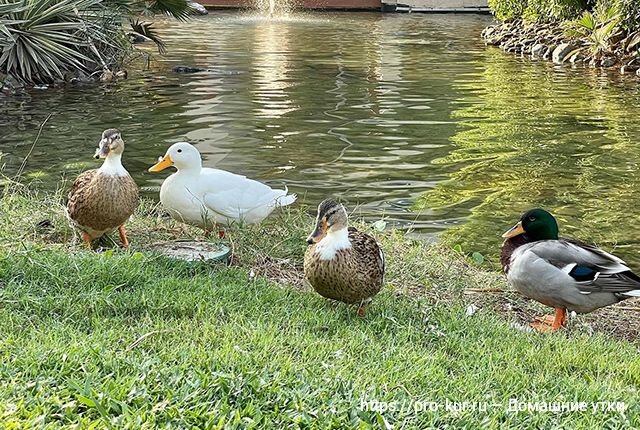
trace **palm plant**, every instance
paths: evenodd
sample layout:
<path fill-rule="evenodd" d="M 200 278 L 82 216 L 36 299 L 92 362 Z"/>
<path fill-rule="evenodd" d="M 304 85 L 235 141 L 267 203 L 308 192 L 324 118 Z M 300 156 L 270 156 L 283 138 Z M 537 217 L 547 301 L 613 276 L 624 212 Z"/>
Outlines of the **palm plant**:
<path fill-rule="evenodd" d="M 65 73 L 71 70 L 79 70 L 89 72 L 102 68 L 108 68 L 121 59 L 125 48 L 122 28 L 118 16 L 101 4 L 103 0 L 22 0 L 11 2 L 7 0 L 0 0 L 0 71 L 11 75 L 25 82 L 49 82 L 57 78 L 63 78 Z"/>
<path fill-rule="evenodd" d="M 584 12 L 580 18 L 571 22 L 567 31 L 568 35 L 585 37 L 589 46 L 590 50 L 594 57 L 599 58 L 604 54 L 611 50 L 611 38 L 618 32 L 621 20 L 621 17 L 616 6 L 605 7 L 600 5 L 595 8 L 593 12 Z"/>
<path fill-rule="evenodd" d="M 28 83 L 50 82 L 56 79 L 63 79 L 66 73 L 81 71 L 89 74 L 103 70 L 112 70 L 120 65 L 131 48 L 131 44 L 122 24 L 128 20 L 132 31 L 153 40 L 162 51 L 165 47 L 150 23 L 141 21 L 138 17 L 161 13 L 183 20 L 187 18 L 191 12 L 188 0 L 0 0 L 0 71 Z"/>

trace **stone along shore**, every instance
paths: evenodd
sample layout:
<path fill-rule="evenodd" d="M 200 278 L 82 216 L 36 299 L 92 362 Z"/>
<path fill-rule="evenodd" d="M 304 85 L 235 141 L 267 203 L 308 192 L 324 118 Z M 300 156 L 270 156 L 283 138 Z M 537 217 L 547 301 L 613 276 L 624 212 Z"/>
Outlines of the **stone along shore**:
<path fill-rule="evenodd" d="M 586 38 L 567 37 L 561 24 L 528 24 L 519 20 L 489 26 L 482 31 L 481 35 L 486 44 L 499 47 L 506 52 L 524 55 L 536 58 L 552 61 L 557 64 L 568 63 L 575 65 L 583 65 L 604 68 L 617 68 L 622 74 L 634 74 L 640 78 L 640 30 L 629 34 L 620 32 L 612 36 L 609 41 L 611 48 L 605 53 L 596 53 Z"/>

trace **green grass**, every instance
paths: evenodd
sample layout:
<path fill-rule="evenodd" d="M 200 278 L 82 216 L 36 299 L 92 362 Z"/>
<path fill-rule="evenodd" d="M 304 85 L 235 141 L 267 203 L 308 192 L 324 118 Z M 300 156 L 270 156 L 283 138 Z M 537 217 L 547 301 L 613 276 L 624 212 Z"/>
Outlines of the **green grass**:
<path fill-rule="evenodd" d="M 461 293 L 465 287 L 505 286 L 497 274 L 476 268 L 463 257 L 438 246 L 414 242 L 393 231 L 376 233 L 385 248 L 389 265 L 386 287 L 371 304 L 364 319 L 357 318 L 354 307 L 330 304 L 299 283 L 303 237 L 312 220 L 303 211 L 281 212 L 264 225 L 241 228 L 231 233 L 237 256 L 235 265 L 176 262 L 144 251 L 144 244 L 181 235 L 199 235 L 195 229 L 180 231 L 178 225 L 158 215 L 157 209 L 147 201 L 129 225 L 132 250 L 97 253 L 84 250 L 64 221 L 59 196 L 23 192 L 5 195 L 0 202 L 0 428 L 338 428 L 572 428 L 636 428 L 640 419 L 637 388 L 640 381 L 638 345 L 601 332 L 591 333 L 580 325 L 560 334 L 540 335 L 512 328 L 513 315 L 497 313 L 486 301 L 472 318 L 465 313 L 466 306 L 475 299 Z M 625 401 L 627 412 L 508 413 L 505 406 L 512 398 L 528 401 Z M 487 411 L 443 411 L 445 401 L 488 402 Z M 380 413 L 361 408 L 363 400 L 395 403 L 396 410 Z M 438 411 L 413 411 L 410 401 L 435 402 L 442 405 Z M 50 220 L 53 228 L 36 227 L 42 219 Z"/>

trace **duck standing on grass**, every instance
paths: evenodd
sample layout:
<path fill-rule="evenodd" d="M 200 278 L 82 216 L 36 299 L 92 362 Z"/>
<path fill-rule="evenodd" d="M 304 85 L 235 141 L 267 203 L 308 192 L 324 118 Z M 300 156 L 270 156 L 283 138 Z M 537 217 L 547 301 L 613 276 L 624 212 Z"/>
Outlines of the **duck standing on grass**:
<path fill-rule="evenodd" d="M 74 182 L 68 195 L 67 214 L 74 226 L 81 230 L 83 239 L 87 246 L 91 249 L 92 241 L 117 228 L 123 245 L 126 249 L 129 244 L 123 224 L 129 219 L 138 205 L 138 187 L 120 161 L 125 147 L 120 131 L 116 129 L 107 129 L 102 133 L 102 137 L 95 155 L 96 159 L 101 158 L 105 160 L 100 168 L 86 171 L 79 175 Z"/>
<path fill-rule="evenodd" d="M 620 259 L 596 247 L 572 240 L 558 238 L 558 225 L 554 217 L 544 209 L 532 209 L 525 213 L 517 224 L 502 235 L 506 239 L 502 247 L 501 262 L 509 283 L 523 295 L 555 309 L 555 315 L 538 318 L 531 326 L 542 332 L 557 330 L 566 324 L 566 310 L 587 313 L 632 297 L 640 297 L 640 278 Z"/>
<path fill-rule="evenodd" d="M 374 238 L 353 228 L 348 228 L 348 217 L 345 208 L 334 199 L 326 199 L 319 205 L 315 229 L 307 239 L 309 245 L 304 258 L 304 269 L 305 277 L 316 291 L 324 297 L 352 304 L 359 304 L 358 315 L 364 316 L 366 306 L 383 286 L 384 268 L 384 255 L 379 245 Z"/>
<path fill-rule="evenodd" d="M 158 172 L 172 166 L 178 169 L 163 182 L 160 192 L 160 199 L 163 206 L 175 220 L 203 228 L 207 236 L 212 228 L 218 225 L 230 225 L 236 222 L 242 222 L 250 224 L 260 223 L 276 208 L 286 206 L 296 202 L 296 194 L 288 194 L 288 189 L 277 190 L 257 181 L 226 171 L 203 167 L 200 153 L 194 146 L 184 141 L 171 146 L 161 160 L 149 169 L 150 172 Z M 219 230 L 220 237 L 224 237 L 224 232 Z"/>

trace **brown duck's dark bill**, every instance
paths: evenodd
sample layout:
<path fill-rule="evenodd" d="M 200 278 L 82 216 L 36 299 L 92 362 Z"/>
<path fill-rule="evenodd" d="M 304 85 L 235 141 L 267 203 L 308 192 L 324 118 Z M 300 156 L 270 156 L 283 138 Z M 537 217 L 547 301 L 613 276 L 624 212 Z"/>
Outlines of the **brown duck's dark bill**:
<path fill-rule="evenodd" d="M 99 147 L 96 151 L 95 156 L 96 159 L 101 158 L 106 158 L 108 155 L 110 151 L 110 144 L 107 140 L 103 140 L 99 143 Z"/>
<path fill-rule="evenodd" d="M 307 243 L 309 244 L 318 243 L 325 236 L 327 228 L 327 224 L 326 221 L 322 220 L 321 221 L 317 223 L 315 230 L 307 237 Z"/>
<path fill-rule="evenodd" d="M 503 238 L 509 238 L 517 236 L 525 233 L 525 231 L 522 226 L 522 222 L 518 222 L 517 224 L 503 234 L 502 235 Z"/>

